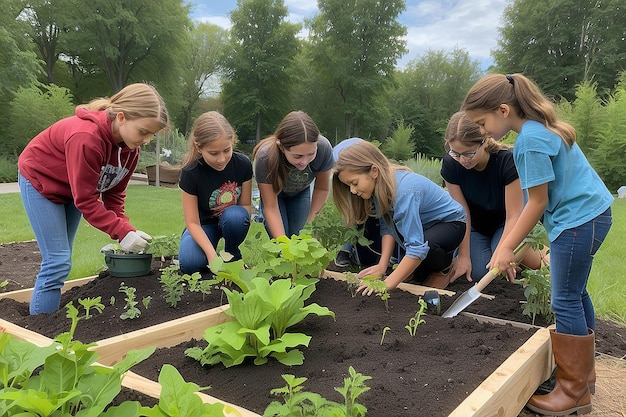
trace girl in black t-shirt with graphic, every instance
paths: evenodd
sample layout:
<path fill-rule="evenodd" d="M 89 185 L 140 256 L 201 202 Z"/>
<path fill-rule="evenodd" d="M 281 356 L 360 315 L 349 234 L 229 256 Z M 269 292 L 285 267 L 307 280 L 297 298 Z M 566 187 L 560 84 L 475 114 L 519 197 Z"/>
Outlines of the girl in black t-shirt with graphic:
<path fill-rule="evenodd" d="M 236 133 L 224 116 L 214 110 L 203 114 L 195 121 L 189 141 L 189 152 L 181 172 L 179 183 L 186 229 L 181 238 L 179 254 L 180 270 L 185 273 L 191 273 L 207 269 L 207 265 L 217 256 L 216 249 L 219 239 L 224 238 L 225 251 L 233 255 L 233 260 L 241 259 L 240 245 L 247 235 L 250 225 L 252 181 L 252 165 L 248 157 L 234 150 L 237 140 Z"/>

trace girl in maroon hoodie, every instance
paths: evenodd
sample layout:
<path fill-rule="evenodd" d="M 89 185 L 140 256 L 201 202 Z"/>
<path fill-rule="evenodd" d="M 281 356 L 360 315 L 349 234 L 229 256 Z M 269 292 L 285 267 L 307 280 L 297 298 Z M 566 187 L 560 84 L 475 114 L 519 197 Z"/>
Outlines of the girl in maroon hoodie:
<path fill-rule="evenodd" d="M 123 250 L 136 253 L 144 249 L 151 237 L 133 227 L 124 212 L 125 189 L 137 164 L 140 146 L 149 142 L 155 134 L 169 124 L 169 117 L 162 98 L 152 86 L 139 83 L 130 85 L 109 98 L 96 99 L 85 105 L 77 106 L 75 115 L 58 121 L 36 136 L 21 153 L 18 162 L 18 180 L 24 206 L 42 255 L 42 262 L 30 303 L 30 314 L 53 312 L 59 308 L 61 289 L 70 272 L 72 245 L 82 216 L 92 225 L 119 242 Z"/>

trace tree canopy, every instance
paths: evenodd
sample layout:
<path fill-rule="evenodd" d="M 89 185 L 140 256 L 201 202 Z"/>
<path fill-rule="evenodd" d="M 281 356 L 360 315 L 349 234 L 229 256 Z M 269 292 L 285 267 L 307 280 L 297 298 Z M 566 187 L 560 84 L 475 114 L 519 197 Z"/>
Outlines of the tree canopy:
<path fill-rule="evenodd" d="M 515 0 L 505 8 L 498 47 L 493 53 L 497 69 L 505 73 L 521 72 L 533 79 L 550 95 L 573 100 L 576 86 L 583 81 L 592 81 L 597 83 L 599 91 L 606 93 L 614 89 L 617 73 L 626 68 L 626 9 L 622 0 L 597 0 L 591 1 L 569 0 Z"/>

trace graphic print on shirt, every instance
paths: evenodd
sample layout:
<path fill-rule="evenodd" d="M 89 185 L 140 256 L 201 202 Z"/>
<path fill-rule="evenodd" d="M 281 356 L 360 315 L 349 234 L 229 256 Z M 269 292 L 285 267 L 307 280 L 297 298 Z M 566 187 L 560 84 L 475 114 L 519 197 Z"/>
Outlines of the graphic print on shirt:
<path fill-rule="evenodd" d="M 304 170 L 300 171 L 297 169 L 291 169 L 286 179 L 285 183 L 283 187 L 283 191 L 287 193 L 296 193 L 308 187 L 312 180 L 310 179 L 313 173 L 311 169 L 308 165 Z"/>
<path fill-rule="evenodd" d="M 229 180 L 213 191 L 209 199 L 209 207 L 213 217 L 220 217 L 224 210 L 229 206 L 237 204 L 238 199 L 241 194 L 241 189 L 237 183 Z"/>
<path fill-rule="evenodd" d="M 129 170 L 124 166 L 114 166 L 110 164 L 106 164 L 108 165 L 101 167 L 100 176 L 98 182 L 97 188 L 98 192 L 102 193 L 107 191 L 111 189 L 121 182 L 122 179 L 128 174 Z"/>

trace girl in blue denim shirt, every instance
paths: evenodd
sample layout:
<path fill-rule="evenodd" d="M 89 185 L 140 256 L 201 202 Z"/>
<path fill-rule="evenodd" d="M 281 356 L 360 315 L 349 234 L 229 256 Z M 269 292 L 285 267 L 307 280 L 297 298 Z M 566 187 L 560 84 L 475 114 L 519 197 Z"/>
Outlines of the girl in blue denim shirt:
<path fill-rule="evenodd" d="M 500 243 L 490 262 L 489 267 L 508 272 L 511 278 L 515 264 L 513 251 L 542 217 L 550 241 L 552 306 L 556 319 L 556 330 L 551 330 L 552 349 L 557 366 L 555 387 L 548 395 L 533 395 L 526 405 L 530 410 L 545 415 L 561 415 L 589 413 L 591 409 L 591 390 L 595 387 L 594 336 L 595 317 L 592 302 L 586 289 L 594 255 L 607 235 L 612 221 L 610 207 L 614 199 L 576 143 L 576 133 L 572 126 L 557 119 L 553 104 L 545 97 L 535 83 L 521 74 L 506 75 L 492 74 L 481 78 L 469 91 L 462 106 L 468 116 L 481 127 L 484 132 L 499 141 L 511 129 L 518 133 L 514 149 L 514 159 L 519 175 L 522 188 L 528 191 L 528 201 L 514 227 Z"/>
<path fill-rule="evenodd" d="M 406 167 L 391 164 L 379 149 L 370 142 L 362 141 L 344 149 L 339 155 L 333 173 L 332 186 L 333 200 L 348 225 L 363 223 L 369 216 L 379 218 L 382 238 L 380 263 L 360 271 L 359 277 L 385 274 L 395 243 L 399 245 L 403 255 L 396 269 L 384 279 L 387 290 L 395 289 L 402 281 L 411 281 L 443 289 L 448 283 L 447 269 L 451 264 L 454 252 L 464 237 L 466 225 L 464 209 L 444 189 L 425 177 L 411 171 Z"/>

